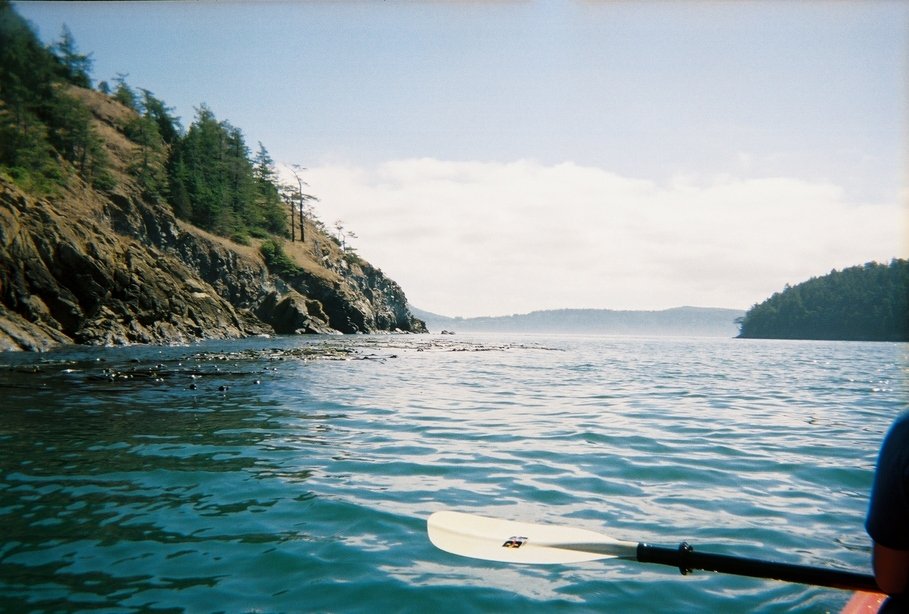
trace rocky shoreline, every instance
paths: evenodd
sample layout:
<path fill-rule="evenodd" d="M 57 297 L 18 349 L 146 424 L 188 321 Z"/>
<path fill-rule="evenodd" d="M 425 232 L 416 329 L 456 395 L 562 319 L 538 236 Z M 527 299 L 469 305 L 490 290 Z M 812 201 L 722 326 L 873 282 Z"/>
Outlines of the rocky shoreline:
<path fill-rule="evenodd" d="M 114 190 L 103 194 L 75 180 L 61 194 L 50 197 L 31 197 L 6 178 L 0 175 L 0 350 L 46 350 L 63 343 L 114 346 L 134 344 L 180 344 L 205 339 L 236 338 L 265 333 L 293 334 L 401 332 L 414 333 L 427 332 L 424 324 L 409 312 L 403 291 L 396 283 L 359 258 L 351 259 L 325 235 L 311 237 L 324 254 L 322 269 L 300 269 L 286 278 L 271 273 L 255 246 L 241 246 L 178 221 L 166 204 L 146 203 L 124 180 Z"/>

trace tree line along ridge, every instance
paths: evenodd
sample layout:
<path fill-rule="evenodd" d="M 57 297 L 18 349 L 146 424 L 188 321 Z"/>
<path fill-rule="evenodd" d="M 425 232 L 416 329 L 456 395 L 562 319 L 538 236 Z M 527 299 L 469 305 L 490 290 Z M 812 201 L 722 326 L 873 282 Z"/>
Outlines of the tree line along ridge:
<path fill-rule="evenodd" d="M 894 259 L 888 264 L 871 262 L 827 274 L 784 289 L 749 310 L 740 322 L 740 338 L 817 339 L 828 340 L 883 341 L 909 341 L 909 260 Z"/>

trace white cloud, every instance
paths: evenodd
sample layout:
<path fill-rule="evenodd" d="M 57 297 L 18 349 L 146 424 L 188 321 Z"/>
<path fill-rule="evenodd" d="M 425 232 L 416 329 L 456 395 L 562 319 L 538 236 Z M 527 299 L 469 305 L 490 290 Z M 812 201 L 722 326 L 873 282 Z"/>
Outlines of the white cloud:
<path fill-rule="evenodd" d="M 782 177 L 747 180 L 730 176 L 703 178 L 679 176 L 664 185 L 620 176 L 602 169 L 567 163 L 547 166 L 525 160 L 510 162 L 455 162 L 424 158 L 391 161 L 371 168 L 337 165 L 309 168 L 305 177 L 320 200 L 316 213 L 329 225 L 339 218 L 360 237 L 353 242 L 360 254 L 401 284 L 413 305 L 448 315 L 497 315 L 551 308 L 578 307 L 653 309 L 690 305 L 748 308 L 789 283 L 796 283 L 836 268 L 907 255 L 907 209 L 900 203 L 847 203 L 845 191 L 836 185 Z"/>

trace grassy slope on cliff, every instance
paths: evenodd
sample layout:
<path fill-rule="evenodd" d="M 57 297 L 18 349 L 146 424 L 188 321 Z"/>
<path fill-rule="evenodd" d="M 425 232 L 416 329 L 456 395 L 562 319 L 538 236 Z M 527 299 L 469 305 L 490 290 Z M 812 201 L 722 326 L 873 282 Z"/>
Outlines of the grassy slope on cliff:
<path fill-rule="evenodd" d="M 84 183 L 100 189 L 167 205 L 181 213 L 173 198 L 201 191 L 215 194 L 219 202 L 190 202 L 183 229 L 226 245 L 246 257 L 261 260 L 257 250 L 270 228 L 282 236 L 290 224 L 289 212 L 280 198 L 280 189 L 263 146 L 253 159 L 239 130 L 225 121 L 217 121 L 204 104 L 200 107 L 200 117 L 184 132 L 168 107 L 146 90 L 135 90 L 119 78 L 111 95 L 91 89 L 91 56 L 80 54 L 68 29 L 61 40 L 46 48 L 8 1 L 0 0 L 0 142 L 0 171 L 30 196 L 52 196 L 73 215 L 97 215 L 101 199 L 85 196 Z M 285 251 L 303 269 L 326 280 L 337 281 L 335 272 L 323 265 L 327 256 L 334 261 L 339 256 L 326 232 L 311 222 L 305 230 L 312 241 L 290 244 Z M 213 153 L 205 147 L 221 148 L 195 165 L 198 169 L 179 169 L 179 163 L 190 157 Z M 215 146 L 205 140 L 206 135 L 217 137 Z M 199 225 L 199 219 L 212 222 Z"/>

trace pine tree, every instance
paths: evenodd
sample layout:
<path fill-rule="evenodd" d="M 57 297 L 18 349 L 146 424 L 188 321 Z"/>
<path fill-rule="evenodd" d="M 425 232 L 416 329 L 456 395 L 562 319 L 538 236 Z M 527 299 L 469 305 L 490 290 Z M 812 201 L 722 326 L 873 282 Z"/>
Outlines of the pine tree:
<path fill-rule="evenodd" d="M 155 97 L 149 90 L 141 89 L 142 95 L 142 106 L 144 115 L 154 121 L 157 126 L 158 132 L 164 143 L 170 145 L 176 142 L 181 135 L 182 129 L 179 119 L 171 114 L 174 109 L 166 106 L 163 102 Z"/>
<path fill-rule="evenodd" d="M 90 54 L 86 55 L 78 53 L 75 41 L 71 32 L 68 27 L 64 24 L 59 40 L 50 48 L 60 62 L 61 75 L 65 81 L 83 88 L 91 89 L 91 72 L 93 61 Z"/>
<path fill-rule="evenodd" d="M 259 148 L 254 160 L 253 169 L 257 194 L 257 204 L 259 209 L 262 229 L 269 233 L 283 235 L 287 229 L 287 216 L 282 202 L 273 161 L 263 144 L 259 142 Z"/>
<path fill-rule="evenodd" d="M 125 106 L 138 112 L 140 111 L 139 104 L 139 99 L 135 91 L 126 83 L 126 78 L 129 74 L 118 73 L 114 79 L 116 86 L 114 93 L 114 99 Z"/>

